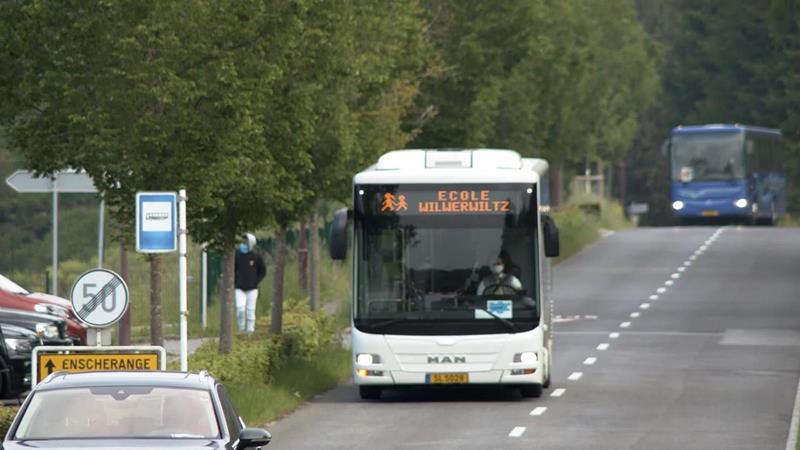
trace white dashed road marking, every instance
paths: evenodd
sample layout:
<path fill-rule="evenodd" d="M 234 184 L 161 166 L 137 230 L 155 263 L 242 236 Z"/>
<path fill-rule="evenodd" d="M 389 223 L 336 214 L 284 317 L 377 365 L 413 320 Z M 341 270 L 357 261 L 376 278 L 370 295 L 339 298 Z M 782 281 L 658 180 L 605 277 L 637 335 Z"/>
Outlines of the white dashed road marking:
<path fill-rule="evenodd" d="M 540 416 L 544 414 L 547 410 L 547 407 L 535 407 L 530 413 L 531 416 Z"/>
<path fill-rule="evenodd" d="M 521 437 L 524 433 L 526 431 L 526 427 L 518 427 L 520 426 L 516 427 L 509 433 L 509 437 Z"/>
<path fill-rule="evenodd" d="M 650 295 L 649 300 L 654 300 L 652 301 L 658 300 L 659 296 L 654 294 L 655 295 Z"/>
<path fill-rule="evenodd" d="M 633 318 L 637 318 L 641 315 L 640 314 L 639 312 L 634 312 L 630 314 L 630 317 Z"/>
<path fill-rule="evenodd" d="M 681 275 L 679 275 L 681 274 L 676 272 L 676 273 L 671 274 L 671 278 L 674 279 L 679 279 Z"/>
<path fill-rule="evenodd" d="M 566 389 L 562 388 L 557 388 L 559 389 L 555 389 L 550 395 L 552 397 L 560 397 L 565 393 Z"/>
<path fill-rule="evenodd" d="M 619 333 L 615 332 L 613 332 L 609 334 L 609 338 L 614 339 L 618 338 L 619 337 Z"/>
<path fill-rule="evenodd" d="M 589 357 L 585 359 L 583 363 L 585 365 L 594 365 L 597 360 L 597 358 L 595 357 Z"/>
<path fill-rule="evenodd" d="M 568 380 L 572 381 L 576 381 L 582 378 L 583 374 L 582 372 L 573 372 L 573 373 L 569 375 Z"/>
<path fill-rule="evenodd" d="M 609 344 L 607 343 L 602 343 L 597 346 L 597 350 L 604 351 L 608 349 L 609 348 Z"/>
<path fill-rule="evenodd" d="M 674 283 L 674 281 L 672 280 L 667 280 L 664 284 L 667 286 L 672 286 Z"/>
<path fill-rule="evenodd" d="M 662 287 L 661 287 L 657 289 L 657 292 L 660 294 L 662 294 L 666 292 L 666 288 Z"/>
<path fill-rule="evenodd" d="M 642 303 L 640 306 L 640 308 L 645 310 L 650 308 L 651 305 L 648 303 Z"/>
<path fill-rule="evenodd" d="M 631 322 L 622 322 L 620 325 L 621 328 L 628 328 L 631 324 Z"/>
<path fill-rule="evenodd" d="M 676 269 L 678 270 L 676 271 L 681 272 L 683 272 L 687 269 L 684 267 L 680 267 Z"/>

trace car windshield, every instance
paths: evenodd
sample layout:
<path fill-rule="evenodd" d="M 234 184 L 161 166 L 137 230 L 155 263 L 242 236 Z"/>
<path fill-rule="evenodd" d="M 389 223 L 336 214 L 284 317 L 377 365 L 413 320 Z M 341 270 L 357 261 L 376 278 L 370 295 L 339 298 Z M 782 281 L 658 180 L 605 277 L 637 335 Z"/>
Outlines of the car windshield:
<path fill-rule="evenodd" d="M 672 138 L 671 148 L 672 158 L 672 180 L 682 182 L 744 179 L 744 156 L 742 135 L 738 132 L 713 132 L 707 133 L 675 134 Z"/>
<path fill-rule="evenodd" d="M 205 390 L 155 387 L 113 386 L 94 388 L 74 388 L 36 392 L 25 411 L 15 434 L 15 439 L 22 440 L 93 438 L 101 439 L 116 438 L 217 438 L 220 434 L 217 418 L 209 392 Z"/>
<path fill-rule="evenodd" d="M 528 330 L 536 326 L 538 318 L 535 272 L 536 248 L 536 191 L 533 185 L 492 184 L 488 185 L 450 185 L 438 188 L 427 185 L 387 185 L 358 187 L 359 200 L 356 205 L 356 232 L 358 249 L 355 324 L 362 331 L 386 334 L 459 334 L 503 333 Z"/>
<path fill-rule="evenodd" d="M 0 274 L 0 290 L 2 290 L 18 294 L 27 295 L 31 293 L 25 289 L 6 277 Z"/>

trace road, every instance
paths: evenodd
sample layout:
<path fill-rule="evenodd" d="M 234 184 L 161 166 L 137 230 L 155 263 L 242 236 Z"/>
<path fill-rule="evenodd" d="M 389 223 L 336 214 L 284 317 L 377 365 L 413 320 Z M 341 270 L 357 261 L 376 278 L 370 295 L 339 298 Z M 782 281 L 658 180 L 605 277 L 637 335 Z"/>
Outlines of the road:
<path fill-rule="evenodd" d="M 360 401 L 354 386 L 346 384 L 327 393 L 270 427 L 274 437 L 270 449 L 524 449 L 785 449 L 800 372 L 800 229 L 691 227 L 638 229 L 614 233 L 555 268 L 556 312 L 563 318 L 556 324 L 554 377 L 552 387 L 539 399 L 521 399 L 512 391 L 490 389 L 396 392 L 377 402 Z"/>

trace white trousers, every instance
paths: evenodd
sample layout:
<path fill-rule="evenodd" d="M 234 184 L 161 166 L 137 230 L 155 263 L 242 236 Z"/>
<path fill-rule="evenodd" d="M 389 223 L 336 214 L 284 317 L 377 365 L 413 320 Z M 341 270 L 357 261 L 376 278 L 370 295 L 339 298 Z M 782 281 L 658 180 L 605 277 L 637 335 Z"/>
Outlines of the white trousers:
<path fill-rule="evenodd" d="M 239 331 L 244 332 L 253 333 L 255 328 L 256 304 L 258 294 L 258 289 L 243 291 L 245 290 L 235 289 L 235 302 Z"/>

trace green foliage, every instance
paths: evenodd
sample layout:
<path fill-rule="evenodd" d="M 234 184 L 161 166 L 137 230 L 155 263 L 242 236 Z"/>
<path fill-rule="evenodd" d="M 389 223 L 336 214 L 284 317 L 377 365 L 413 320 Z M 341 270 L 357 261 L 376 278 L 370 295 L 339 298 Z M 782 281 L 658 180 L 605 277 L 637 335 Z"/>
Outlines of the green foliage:
<path fill-rule="evenodd" d="M 9 429 L 13 421 L 16 416 L 18 409 L 17 407 L 4 406 L 0 406 L 0 435 L 5 436 Z"/>
<path fill-rule="evenodd" d="M 218 354 L 216 342 L 210 341 L 203 344 L 189 359 L 190 370 L 206 370 L 222 381 L 234 383 L 262 382 L 267 384 L 271 381 L 276 370 L 289 360 L 308 360 L 335 343 L 335 330 L 332 325 L 332 321 L 324 312 L 311 312 L 305 302 L 291 300 L 286 302 L 286 309 L 284 313 L 284 329 L 281 335 L 270 335 L 266 333 L 269 325 L 269 317 L 260 317 L 257 322 L 257 332 L 252 336 L 238 336 L 235 340 L 231 351 L 223 355 Z"/>
<path fill-rule="evenodd" d="M 324 348 L 310 359 L 291 359 L 275 372 L 272 382 L 268 384 L 249 381 L 241 383 L 226 383 L 237 410 L 249 425 L 258 426 L 275 420 L 285 415 L 316 395 L 336 386 L 344 381 L 350 376 L 352 368 L 352 358 L 350 350 L 336 347 Z"/>
<path fill-rule="evenodd" d="M 584 195 L 574 197 L 558 211 L 551 213 L 559 229 L 561 255 L 556 261 L 563 261 L 598 239 L 601 229 L 608 230 L 617 230 L 632 227 L 631 223 L 624 218 L 622 207 L 616 202 L 593 196 Z M 589 204 L 593 208 L 585 208 Z"/>
<path fill-rule="evenodd" d="M 657 84 L 655 66 L 644 30 L 636 19 L 633 5 L 627 0 L 605 2 L 524 0 L 497 3 L 473 2 L 451 3 L 429 2 L 433 39 L 442 54 L 445 71 L 442 77 L 425 83 L 420 101 L 429 103 L 439 114 L 413 143 L 421 147 L 461 147 L 465 146 L 514 148 L 529 156 L 538 156 L 558 161 L 582 161 L 586 158 L 616 159 L 628 149 L 638 125 L 639 117 L 653 101 Z"/>

